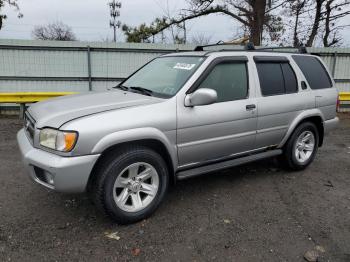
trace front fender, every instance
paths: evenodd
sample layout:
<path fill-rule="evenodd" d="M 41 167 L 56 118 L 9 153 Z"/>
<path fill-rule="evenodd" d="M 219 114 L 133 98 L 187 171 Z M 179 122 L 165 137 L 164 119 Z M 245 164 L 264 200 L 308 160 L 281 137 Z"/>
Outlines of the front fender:
<path fill-rule="evenodd" d="M 150 140 L 148 139 L 156 140 L 162 143 L 165 147 L 170 155 L 173 166 L 175 169 L 177 166 L 177 160 L 176 137 L 176 130 L 171 131 L 163 132 L 158 129 L 150 127 L 145 128 L 140 128 L 128 130 L 120 131 L 109 134 L 101 139 L 94 147 L 91 154 L 100 154 L 107 149 L 111 147 L 122 143 L 143 140 Z"/>
<path fill-rule="evenodd" d="M 324 123 L 325 119 L 321 111 L 320 110 L 315 108 L 316 109 L 312 109 L 306 110 L 300 113 L 292 122 L 289 126 L 288 130 L 286 134 L 281 142 L 278 146 L 278 148 L 282 148 L 288 140 L 291 135 L 297 126 L 304 120 L 311 117 L 320 117 Z"/>

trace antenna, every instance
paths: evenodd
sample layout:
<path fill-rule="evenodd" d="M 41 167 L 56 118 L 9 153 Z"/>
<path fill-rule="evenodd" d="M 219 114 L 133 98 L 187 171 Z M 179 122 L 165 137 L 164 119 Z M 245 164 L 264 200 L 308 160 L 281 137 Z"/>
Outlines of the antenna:
<path fill-rule="evenodd" d="M 248 42 L 245 46 L 244 49 L 248 51 L 255 50 L 255 46 L 254 45 L 252 42 Z"/>
<path fill-rule="evenodd" d="M 303 44 L 301 45 L 300 45 L 299 49 L 299 53 L 303 54 L 307 54 L 308 53 L 307 50 L 306 46 Z"/>
<path fill-rule="evenodd" d="M 121 26 L 121 21 L 117 20 L 117 16 L 118 18 L 120 15 L 120 10 L 122 6 L 122 3 L 115 0 L 109 2 L 111 21 L 110 19 L 110 27 L 112 27 L 114 32 L 114 42 L 116 42 L 116 31 L 118 27 L 118 30 Z"/>

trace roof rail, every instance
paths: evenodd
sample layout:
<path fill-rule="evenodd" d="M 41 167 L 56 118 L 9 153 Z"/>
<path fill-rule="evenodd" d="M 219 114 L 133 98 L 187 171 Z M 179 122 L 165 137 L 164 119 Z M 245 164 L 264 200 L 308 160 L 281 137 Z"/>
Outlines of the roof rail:
<path fill-rule="evenodd" d="M 298 49 L 298 52 L 302 54 L 306 54 L 308 53 L 306 47 L 303 45 L 302 45 L 298 48 L 290 46 L 282 47 L 269 47 L 255 48 L 254 44 L 251 41 L 244 46 L 244 50 L 249 51 L 257 51 L 255 52 L 273 50 L 292 49 Z M 217 42 L 219 43 L 213 44 L 198 46 L 193 50 L 196 51 L 204 51 L 204 48 L 207 47 L 219 46 L 232 45 L 232 43 L 226 43 L 222 41 Z M 223 49 L 219 50 L 214 50 L 218 52 L 223 51 L 241 51 L 240 49 L 230 50 L 226 49 Z M 294 52 L 288 52 L 291 53 L 296 53 Z"/>
<path fill-rule="evenodd" d="M 299 53 L 303 54 L 307 54 L 308 53 L 306 47 L 302 45 L 298 48 L 292 46 L 278 47 L 265 47 L 257 49 L 255 50 L 258 51 L 274 50 L 291 49 L 297 49 Z"/>
<path fill-rule="evenodd" d="M 197 47 L 193 50 L 196 51 L 204 51 L 205 46 L 206 47 L 210 47 L 224 45 L 228 45 L 230 44 L 226 44 L 222 41 L 220 41 L 215 44 L 204 45 L 196 46 Z M 231 43 L 230 45 L 232 45 Z"/>

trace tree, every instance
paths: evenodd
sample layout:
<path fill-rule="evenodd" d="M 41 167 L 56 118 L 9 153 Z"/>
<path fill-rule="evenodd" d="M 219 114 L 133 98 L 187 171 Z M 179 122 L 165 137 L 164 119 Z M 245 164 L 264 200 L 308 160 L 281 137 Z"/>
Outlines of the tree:
<path fill-rule="evenodd" d="M 350 10 L 346 9 L 350 4 L 349 0 L 340 1 L 332 0 L 328 0 L 325 5 L 325 10 L 324 19 L 325 27 L 323 37 L 323 43 L 324 47 L 329 47 L 334 46 L 341 42 L 342 39 L 340 35 L 341 30 L 349 25 L 338 25 L 339 19 L 349 14 L 350 14 Z"/>
<path fill-rule="evenodd" d="M 21 14 L 19 8 L 17 1 L 18 0 L 0 0 L 0 11 L 1 11 L 3 7 L 7 4 L 10 6 L 14 7 L 18 14 L 17 15 L 18 18 L 22 18 L 23 16 L 22 12 Z M 1 13 L 0 14 L 0 31 L 3 26 L 3 21 L 8 17 L 5 14 Z"/>
<path fill-rule="evenodd" d="M 33 37 L 38 40 L 48 40 L 67 41 L 76 41 L 77 39 L 71 27 L 62 23 L 63 22 L 55 22 L 46 25 L 40 26 L 36 26 L 32 32 Z"/>
<path fill-rule="evenodd" d="M 294 47 L 299 47 L 304 44 L 308 41 L 308 34 L 313 27 L 312 21 L 313 19 L 312 14 L 311 14 L 314 7 L 314 1 L 302 0 L 289 0 L 289 5 L 286 10 L 286 27 L 291 28 L 284 39 L 284 42 L 290 42 L 289 39 L 292 38 L 291 42 Z"/>
<path fill-rule="evenodd" d="M 315 45 L 316 40 L 321 39 L 324 47 L 329 47 L 338 44 L 341 40 L 340 31 L 346 27 L 346 26 L 338 24 L 339 20 L 350 13 L 348 9 L 350 2 L 349 0 L 314 0 L 310 1 L 304 0 L 290 0 L 290 11 L 289 16 L 294 17 L 293 40 L 293 46 L 298 47 L 303 43 L 307 46 L 311 46 Z"/>
<path fill-rule="evenodd" d="M 135 27 L 124 25 L 123 30 L 126 36 L 128 42 L 154 42 L 157 35 L 162 34 L 162 41 L 164 37 L 164 31 L 170 29 L 175 43 L 179 43 L 186 42 L 186 30 L 182 26 L 186 21 L 213 14 L 219 14 L 230 17 L 241 25 L 240 32 L 236 37 L 240 38 L 247 35 L 250 41 L 257 45 L 274 43 L 276 45 L 287 45 L 291 43 L 295 48 L 301 45 L 311 46 L 320 44 L 326 47 L 337 45 L 341 42 L 341 36 L 340 32 L 349 25 L 342 25 L 340 19 L 349 14 L 350 0 L 237 0 L 187 0 L 189 5 L 177 14 L 171 16 L 167 12 L 165 16 L 156 19 L 149 25 L 145 24 Z M 184 30 L 182 37 L 181 30 Z"/>
<path fill-rule="evenodd" d="M 227 16 L 240 23 L 242 27 L 246 29 L 249 33 L 250 40 L 256 45 L 261 45 L 263 31 L 266 30 L 270 33 L 271 31 L 274 38 L 278 37 L 278 32 L 282 31 L 283 27 L 282 21 L 275 12 L 276 9 L 287 3 L 287 0 L 276 0 L 272 6 L 268 4 L 272 1 L 266 0 L 188 0 L 189 5 L 188 8 L 182 10 L 178 16 L 157 18 L 154 22 L 149 25 L 143 24 L 137 27 L 130 27 L 126 25 L 122 26 L 128 41 L 146 40 L 174 25 L 180 25 L 185 21 L 212 14 L 221 14 Z"/>
<path fill-rule="evenodd" d="M 197 46 L 206 45 L 210 44 L 211 40 L 212 37 L 210 36 L 206 36 L 206 35 L 202 33 L 197 33 L 199 34 L 194 35 L 191 40 L 191 43 L 197 45 Z"/>
<path fill-rule="evenodd" d="M 164 42 L 166 37 L 164 33 L 165 30 L 169 29 L 171 35 L 172 41 L 176 44 L 181 44 L 185 42 L 184 39 L 185 37 L 180 36 L 180 32 L 184 27 L 180 23 L 176 24 L 168 25 L 167 22 L 167 18 L 163 17 L 164 18 L 158 18 L 153 22 L 150 25 L 142 24 L 137 27 L 131 27 L 127 25 L 122 25 L 122 29 L 127 38 L 127 42 L 147 43 L 154 42 L 157 35 L 160 35 L 161 42 Z"/>

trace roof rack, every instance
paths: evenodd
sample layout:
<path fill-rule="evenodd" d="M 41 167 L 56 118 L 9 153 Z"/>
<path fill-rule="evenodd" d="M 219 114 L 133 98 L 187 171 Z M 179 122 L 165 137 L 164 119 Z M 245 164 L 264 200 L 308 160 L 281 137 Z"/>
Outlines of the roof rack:
<path fill-rule="evenodd" d="M 298 48 L 292 46 L 280 47 L 265 47 L 257 49 L 255 50 L 258 51 L 274 50 L 291 49 L 298 49 L 298 52 L 304 54 L 308 53 L 306 47 L 303 45 Z"/>
<path fill-rule="evenodd" d="M 205 51 L 204 48 L 207 47 L 219 46 L 224 45 L 229 45 L 231 44 L 226 44 L 222 41 L 220 41 L 215 44 L 204 45 L 196 46 L 197 47 L 193 50 L 196 51 Z"/>
<path fill-rule="evenodd" d="M 302 54 L 306 54 L 308 53 L 306 47 L 303 45 L 302 45 L 298 48 L 290 46 L 284 47 L 265 47 L 256 49 L 253 43 L 252 42 L 248 42 L 244 47 L 244 50 L 247 51 L 253 51 L 260 52 L 272 50 L 293 49 L 298 49 L 298 52 Z M 233 44 L 231 43 L 226 43 L 222 41 L 217 42 L 219 43 L 213 44 L 198 46 L 193 50 L 196 51 L 206 51 L 203 49 L 207 47 L 220 46 L 228 46 Z M 240 49 L 223 49 L 219 50 L 212 50 L 212 52 L 229 51 L 243 51 Z M 286 52 L 289 53 L 296 53 L 294 52 Z"/>

